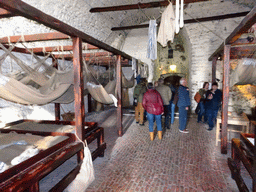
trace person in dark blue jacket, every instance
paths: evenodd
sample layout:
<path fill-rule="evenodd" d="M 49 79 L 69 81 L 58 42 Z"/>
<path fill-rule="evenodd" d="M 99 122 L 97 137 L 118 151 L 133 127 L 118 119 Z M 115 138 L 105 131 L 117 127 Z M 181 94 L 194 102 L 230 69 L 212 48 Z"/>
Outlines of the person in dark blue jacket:
<path fill-rule="evenodd" d="M 179 131 L 183 133 L 188 133 L 188 130 L 186 129 L 187 119 L 187 114 L 190 104 L 191 106 L 189 94 L 189 90 L 187 86 L 187 82 L 185 78 L 181 78 L 180 81 L 180 85 L 177 92 L 178 94 L 178 100 L 177 105 L 179 108 Z"/>
<path fill-rule="evenodd" d="M 207 90 L 206 96 L 206 100 L 205 104 L 206 110 L 206 114 L 209 126 L 210 127 L 206 130 L 210 131 L 212 130 L 216 121 L 217 116 L 219 108 L 220 108 L 222 99 L 222 93 L 218 88 L 218 83 L 216 82 L 215 81 L 212 85 L 212 89 L 208 91 Z"/>

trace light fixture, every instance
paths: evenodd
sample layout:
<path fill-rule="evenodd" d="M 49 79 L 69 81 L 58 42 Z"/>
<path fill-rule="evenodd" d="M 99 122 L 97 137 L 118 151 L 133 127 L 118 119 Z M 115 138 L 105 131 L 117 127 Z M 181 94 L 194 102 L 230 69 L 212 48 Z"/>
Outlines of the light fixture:
<path fill-rule="evenodd" d="M 176 72 L 176 65 L 172 64 L 171 66 L 170 64 L 170 71 L 172 72 Z"/>

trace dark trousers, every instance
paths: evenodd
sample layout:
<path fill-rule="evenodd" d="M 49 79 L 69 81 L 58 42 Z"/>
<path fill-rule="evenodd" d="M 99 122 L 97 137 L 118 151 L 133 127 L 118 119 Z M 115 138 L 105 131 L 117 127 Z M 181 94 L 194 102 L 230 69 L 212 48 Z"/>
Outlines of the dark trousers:
<path fill-rule="evenodd" d="M 185 106 L 180 106 L 179 109 L 179 128 L 181 131 L 185 130 L 187 122 L 187 111 Z"/>
<path fill-rule="evenodd" d="M 205 106 L 203 102 L 201 101 L 200 100 L 199 104 L 198 104 L 200 109 L 198 114 L 198 118 L 197 122 L 201 122 L 202 120 L 202 116 L 204 116 L 204 122 L 208 121 L 207 120 L 205 113 Z"/>
<path fill-rule="evenodd" d="M 215 124 L 218 112 L 218 109 L 208 109 L 207 107 L 206 112 L 206 114 L 209 126 L 209 129 L 213 129 L 213 128 Z"/>
<path fill-rule="evenodd" d="M 165 123 L 165 128 L 169 128 L 171 115 L 170 112 L 170 105 L 164 105 L 164 109 Z"/>

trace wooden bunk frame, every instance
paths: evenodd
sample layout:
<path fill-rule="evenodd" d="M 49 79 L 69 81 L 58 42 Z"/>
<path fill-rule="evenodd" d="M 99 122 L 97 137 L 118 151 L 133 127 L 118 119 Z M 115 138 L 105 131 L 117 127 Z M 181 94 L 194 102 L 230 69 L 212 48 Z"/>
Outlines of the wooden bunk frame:
<path fill-rule="evenodd" d="M 224 41 L 216 51 L 209 57 L 209 61 L 212 61 L 212 81 L 214 82 L 216 79 L 216 67 L 217 61 L 219 57 L 223 57 L 224 62 L 223 71 L 223 90 L 222 113 L 222 120 L 221 143 L 221 153 L 227 154 L 227 129 L 228 111 L 229 89 L 229 83 L 230 63 L 230 59 L 237 58 L 237 54 L 240 52 L 241 53 L 240 58 L 248 56 L 248 52 L 250 53 L 255 46 L 247 46 L 256 44 L 256 38 L 251 43 L 246 40 L 240 40 L 239 37 L 250 29 L 256 20 L 256 5 L 246 16 L 241 22 L 234 30 Z"/>
<path fill-rule="evenodd" d="M 215 81 L 216 69 L 216 65 L 218 57 L 224 57 L 223 89 L 222 117 L 221 145 L 221 153 L 226 154 L 227 152 L 227 129 L 228 111 L 229 89 L 229 81 L 230 63 L 230 59 L 235 59 L 244 57 L 248 57 L 251 52 L 255 52 L 256 42 L 256 38 L 250 42 L 244 39 L 238 39 L 242 34 L 247 32 L 256 22 L 256 5 L 242 21 L 227 38 L 221 46 L 213 53 L 209 59 L 212 63 L 212 81 Z M 231 171 L 232 178 L 236 181 L 239 191 L 249 191 L 249 190 L 241 175 L 241 161 L 250 175 L 252 179 L 252 190 L 256 192 L 256 151 L 255 134 L 256 128 L 254 124 L 254 134 L 240 133 L 240 139 L 234 138 L 232 140 L 231 158 L 228 158 L 228 165 Z M 248 137 L 254 138 L 254 145 L 249 142 Z"/>
<path fill-rule="evenodd" d="M 122 136 L 123 132 L 122 123 L 122 108 L 121 65 L 122 62 L 121 57 L 122 57 L 131 61 L 132 57 L 74 28 L 53 17 L 48 15 L 37 9 L 19 0 L 0 0 L 0 14 L 3 12 L 7 12 L 9 16 L 22 16 L 28 19 L 33 20 L 50 28 L 58 31 L 59 32 L 37 35 L 28 35 L 29 39 L 24 40 L 28 42 L 44 40 L 51 40 L 72 38 L 73 42 L 72 51 L 73 51 L 74 81 L 75 109 L 75 122 L 60 121 L 60 104 L 55 104 L 55 121 L 37 121 L 38 123 L 51 124 L 75 125 L 75 134 L 82 140 L 86 140 L 88 144 L 97 138 L 97 148 L 92 154 L 93 159 L 104 154 L 106 146 L 104 142 L 104 132 L 103 128 L 97 126 L 97 123 L 88 123 L 84 122 L 85 114 L 84 109 L 83 82 L 83 78 L 82 74 L 83 70 L 82 57 L 82 42 L 88 43 L 87 48 L 96 49 L 102 49 L 107 51 L 116 55 L 117 59 L 116 63 L 117 73 L 117 91 L 118 97 L 117 120 L 117 131 L 119 136 Z M 78 165 L 54 187 L 50 191 L 61 191 L 64 189 L 71 183 L 78 173 L 80 168 L 83 157 L 83 144 L 77 139 L 75 135 L 70 133 L 48 132 L 28 131 L 5 129 L 0 129 L 1 133 L 7 133 L 11 131 L 14 131 L 20 134 L 29 133 L 42 136 L 55 135 L 64 135 L 69 137 L 68 139 L 48 149 L 43 151 L 31 158 L 11 168 L 0 174 L 0 189 L 6 191 L 22 191 L 26 190 L 31 191 L 39 191 L 39 180 L 55 169 L 71 157 L 77 154 Z M 20 48 L 15 48 L 14 51 L 25 53 L 28 51 Z M 31 120 L 21 120 L 8 125 L 13 125 Z M 38 50 L 36 54 L 43 55 L 42 51 Z M 4 44 L 4 37 L 0 41 L 0 42 Z M 84 129 L 85 125 L 90 127 L 88 129 Z M 71 49 L 69 46 L 64 49 Z M 5 15 L 0 18 L 7 17 Z"/>

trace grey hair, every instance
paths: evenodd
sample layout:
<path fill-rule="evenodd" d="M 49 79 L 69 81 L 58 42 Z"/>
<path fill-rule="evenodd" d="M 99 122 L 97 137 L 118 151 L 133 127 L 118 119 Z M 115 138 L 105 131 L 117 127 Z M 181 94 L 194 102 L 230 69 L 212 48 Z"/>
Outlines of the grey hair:
<path fill-rule="evenodd" d="M 185 80 L 186 82 L 186 79 L 185 78 L 181 78 L 179 82 L 180 82 L 181 86 Z"/>

